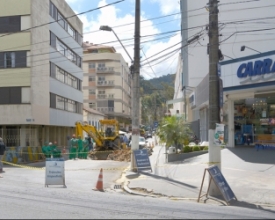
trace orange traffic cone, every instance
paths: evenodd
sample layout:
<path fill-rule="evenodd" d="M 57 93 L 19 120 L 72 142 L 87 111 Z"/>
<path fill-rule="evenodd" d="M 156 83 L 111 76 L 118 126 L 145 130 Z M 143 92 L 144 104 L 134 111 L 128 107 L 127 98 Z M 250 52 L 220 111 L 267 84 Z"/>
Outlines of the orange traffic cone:
<path fill-rule="evenodd" d="M 104 191 L 103 188 L 103 172 L 102 167 L 100 171 L 100 172 L 96 186 L 96 189 L 93 189 L 99 191 Z"/>

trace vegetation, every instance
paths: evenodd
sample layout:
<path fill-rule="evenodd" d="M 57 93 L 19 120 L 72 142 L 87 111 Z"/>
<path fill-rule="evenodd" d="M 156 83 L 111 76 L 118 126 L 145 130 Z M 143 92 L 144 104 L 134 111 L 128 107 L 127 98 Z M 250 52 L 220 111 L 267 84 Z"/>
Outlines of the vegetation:
<path fill-rule="evenodd" d="M 146 125 L 148 124 L 152 125 L 154 121 L 160 121 L 164 115 L 167 110 L 166 107 L 166 101 L 169 100 L 173 99 L 174 93 L 174 82 L 175 74 L 171 75 L 163 76 L 162 77 L 146 80 L 141 76 L 140 77 L 141 94 L 142 100 L 141 106 L 142 112 L 141 116 L 142 122 L 142 124 Z"/>
<path fill-rule="evenodd" d="M 192 152 L 192 147 L 191 147 L 187 145 L 188 146 L 184 146 L 183 149 L 183 153 L 187 153 Z"/>
<path fill-rule="evenodd" d="M 193 151 L 200 151 L 201 150 L 199 146 L 194 146 L 193 149 Z"/>
<path fill-rule="evenodd" d="M 204 151 L 208 151 L 208 147 L 206 145 L 203 149 Z"/>
<path fill-rule="evenodd" d="M 161 122 L 157 131 L 157 135 L 159 136 L 161 142 L 166 144 L 167 147 L 173 146 L 177 148 L 181 145 L 183 145 L 188 141 L 191 134 L 193 133 L 191 129 L 189 124 L 185 122 L 183 118 L 179 118 L 176 116 L 171 116 L 169 117 L 164 117 L 161 121 Z"/>

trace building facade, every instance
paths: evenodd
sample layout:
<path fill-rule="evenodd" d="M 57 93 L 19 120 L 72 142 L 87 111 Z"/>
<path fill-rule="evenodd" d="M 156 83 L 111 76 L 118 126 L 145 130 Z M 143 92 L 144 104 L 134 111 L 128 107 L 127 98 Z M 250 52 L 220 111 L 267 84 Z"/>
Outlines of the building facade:
<path fill-rule="evenodd" d="M 83 83 L 84 105 L 85 107 L 93 109 L 105 114 L 108 119 L 117 119 L 120 125 L 120 129 L 128 130 L 131 125 L 131 85 L 132 81 L 128 65 L 120 54 L 116 52 L 114 48 L 112 47 L 101 45 L 94 45 L 86 41 L 83 45 L 84 51 L 83 64 L 84 76 Z"/>
<path fill-rule="evenodd" d="M 46 142 L 57 141 L 59 145 L 67 146 L 67 139 L 74 131 L 73 127 L 76 121 L 83 119 L 82 104 L 83 106 L 82 82 L 83 78 L 82 63 L 82 23 L 77 16 L 71 17 L 75 14 L 65 1 L 61 0 L 47 0 L 43 1 L 39 0 L 0 0 L 0 26 L 5 28 L 0 29 L 1 40 L 0 45 L 0 95 L 0 133 L 8 147 L 14 147 L 41 146 Z"/>

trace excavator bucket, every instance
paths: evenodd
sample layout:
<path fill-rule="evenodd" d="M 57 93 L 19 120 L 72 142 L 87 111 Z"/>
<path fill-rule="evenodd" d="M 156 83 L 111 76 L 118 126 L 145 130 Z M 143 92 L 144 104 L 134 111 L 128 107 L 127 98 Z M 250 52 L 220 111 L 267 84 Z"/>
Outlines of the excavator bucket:
<path fill-rule="evenodd" d="M 110 153 L 111 155 L 112 151 L 93 151 L 95 152 L 91 152 L 90 155 L 89 155 L 91 159 L 98 160 L 107 160 L 107 159 Z"/>

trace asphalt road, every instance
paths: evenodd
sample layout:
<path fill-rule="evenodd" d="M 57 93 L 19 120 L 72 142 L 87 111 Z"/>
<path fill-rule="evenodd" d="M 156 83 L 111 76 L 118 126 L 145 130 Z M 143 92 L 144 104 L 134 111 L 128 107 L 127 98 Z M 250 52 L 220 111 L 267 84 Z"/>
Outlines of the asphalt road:
<path fill-rule="evenodd" d="M 167 199 L 132 196 L 124 193 L 108 192 L 85 191 L 80 188 L 71 189 L 58 187 L 45 188 L 37 185 L 29 185 L 29 187 L 20 184 L 20 182 L 12 183 L 3 182 L 1 178 L 0 189 L 0 218 L 5 219 L 65 219 L 91 219 L 96 218 L 107 219 L 130 219 L 134 218 L 143 219 L 174 219 L 178 218 L 183 219 L 256 219 L 262 218 L 269 219 L 275 219 L 275 212 L 251 209 L 202 204 L 192 203 L 185 201 L 174 201 Z"/>

